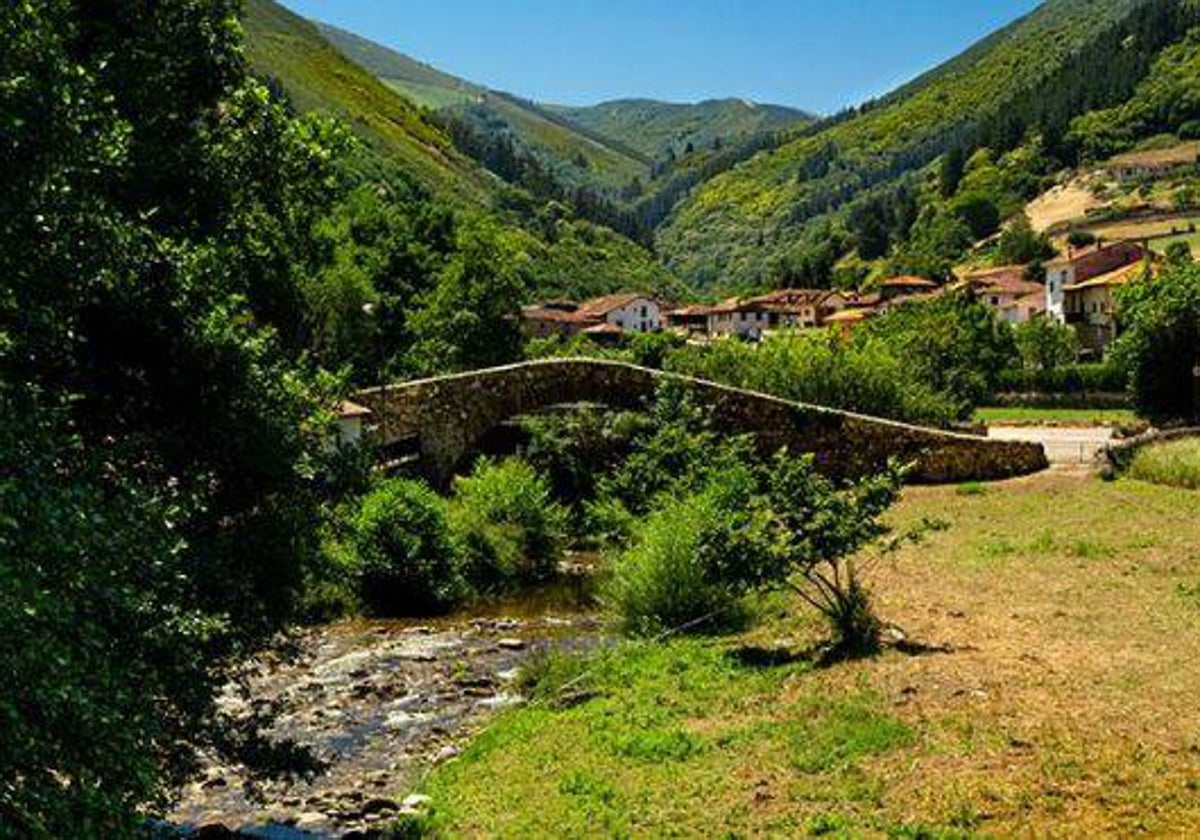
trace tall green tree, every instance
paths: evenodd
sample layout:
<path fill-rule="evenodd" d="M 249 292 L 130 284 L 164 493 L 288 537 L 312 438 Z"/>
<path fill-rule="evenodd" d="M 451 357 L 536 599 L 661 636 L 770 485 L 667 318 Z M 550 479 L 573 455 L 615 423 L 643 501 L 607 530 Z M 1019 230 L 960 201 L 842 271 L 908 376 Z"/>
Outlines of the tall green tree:
<path fill-rule="evenodd" d="M 332 164 L 344 136 L 326 122 L 295 119 L 245 69 L 234 0 L 93 2 L 42 0 L 0 7 L 0 338 L 0 628 L 0 670 L 8 690 L 0 698 L 0 831 L 22 836 L 121 836 L 135 832 L 135 807 L 159 798 L 187 767 L 188 746 L 225 738 L 211 700 L 228 656 L 262 639 L 288 617 L 315 541 L 325 390 L 301 359 L 308 342 L 301 281 L 323 258 L 311 230 L 342 186 Z"/>
<path fill-rule="evenodd" d="M 1195 372 L 1200 365 L 1200 265 L 1171 264 L 1157 279 L 1147 276 L 1120 289 L 1118 293 L 1120 320 L 1124 330 L 1114 348 L 1114 354 L 1129 372 L 1131 394 L 1140 414 L 1159 422 L 1200 420 L 1200 389 Z"/>
<path fill-rule="evenodd" d="M 498 365 L 518 360 L 521 355 L 520 303 L 529 285 L 525 254 L 507 233 L 487 220 L 475 220 L 460 228 L 456 252 L 440 275 L 436 285 L 421 301 L 421 308 L 411 315 L 410 323 L 416 342 L 412 354 L 413 365 L 419 370 L 428 373 L 454 371 Z"/>

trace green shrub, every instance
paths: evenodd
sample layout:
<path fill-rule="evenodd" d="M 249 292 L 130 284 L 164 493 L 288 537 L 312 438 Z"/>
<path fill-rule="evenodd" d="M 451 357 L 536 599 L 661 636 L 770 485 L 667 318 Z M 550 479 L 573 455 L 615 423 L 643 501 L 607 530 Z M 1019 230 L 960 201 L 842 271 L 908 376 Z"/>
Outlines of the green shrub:
<path fill-rule="evenodd" d="M 619 556 L 605 593 L 608 602 L 617 615 L 622 632 L 631 635 L 652 635 L 676 628 L 704 631 L 728 625 L 736 618 L 736 603 L 732 602 L 727 588 L 711 579 L 705 561 L 705 550 L 714 518 L 718 516 L 711 499 L 703 496 L 690 496 L 671 502 L 651 515 L 643 525 L 633 546 Z"/>
<path fill-rule="evenodd" d="M 455 484 L 455 495 L 450 508 L 450 517 L 456 546 L 461 556 L 466 574 L 477 584 L 488 587 L 516 583 L 532 583 L 546 580 L 554 575 L 567 537 L 568 511 L 552 498 L 549 485 L 528 463 L 519 459 L 510 459 L 497 463 L 485 459 L 478 462 L 471 476 L 458 479 Z"/>
<path fill-rule="evenodd" d="M 443 500 L 423 483 L 411 480 L 390 480 L 364 498 L 355 523 L 354 545 L 356 550 L 361 597 L 373 613 L 386 615 L 434 613 L 450 606 L 463 597 L 465 588 L 457 563 Z"/>
<path fill-rule="evenodd" d="M 1086 363 L 1059 365 L 1052 368 L 1008 368 L 999 373 L 996 384 L 996 391 L 1003 392 L 1058 394 L 1080 394 L 1101 392 L 1118 393 L 1126 391 L 1127 373 L 1123 365 L 1116 360 L 1109 360 L 1102 363 Z"/>
<path fill-rule="evenodd" d="M 1194 372 L 1200 347 L 1200 265 L 1170 265 L 1156 278 L 1145 277 L 1121 287 L 1117 293 L 1120 318 L 1125 330 L 1114 347 L 1114 355 L 1129 370 L 1129 389 L 1139 415 L 1158 422 L 1190 420 L 1200 417 L 1200 404 L 1197 404 Z"/>
<path fill-rule="evenodd" d="M 1187 439 L 1145 447 L 1138 452 L 1130 465 L 1127 473 L 1130 477 L 1159 484 L 1195 490 L 1200 490 L 1200 439 Z"/>
<path fill-rule="evenodd" d="M 825 331 L 806 331 L 798 334 L 772 336 L 756 346 L 726 340 L 706 347 L 689 346 L 678 351 L 667 360 L 668 370 L 769 394 L 787 399 L 919 424 L 945 426 L 958 419 L 966 409 L 949 394 L 943 393 L 923 381 L 912 365 L 888 346 L 887 342 L 865 337 L 848 342 Z"/>

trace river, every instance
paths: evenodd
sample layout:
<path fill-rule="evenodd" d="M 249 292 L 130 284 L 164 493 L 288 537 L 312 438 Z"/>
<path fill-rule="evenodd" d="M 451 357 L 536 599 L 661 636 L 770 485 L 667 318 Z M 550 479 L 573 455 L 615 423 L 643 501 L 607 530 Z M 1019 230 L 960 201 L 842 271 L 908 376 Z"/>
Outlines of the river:
<path fill-rule="evenodd" d="M 601 643 L 601 622 L 590 608 L 586 580 L 576 577 L 516 598 L 487 602 L 446 618 L 424 621 L 344 621 L 302 631 L 248 663 L 220 700 L 227 711 L 239 717 L 268 712 L 275 716 L 269 734 L 307 746 L 326 766 L 309 778 L 286 781 L 255 781 L 243 769 L 205 755 L 202 775 L 186 789 L 169 822 L 187 834 L 210 838 L 237 836 L 279 838 L 367 837 L 405 811 L 424 807 L 420 797 L 411 795 L 430 768 L 455 758 L 467 740 L 496 711 L 521 701 L 512 684 L 522 661 L 538 648 L 580 649 Z"/>

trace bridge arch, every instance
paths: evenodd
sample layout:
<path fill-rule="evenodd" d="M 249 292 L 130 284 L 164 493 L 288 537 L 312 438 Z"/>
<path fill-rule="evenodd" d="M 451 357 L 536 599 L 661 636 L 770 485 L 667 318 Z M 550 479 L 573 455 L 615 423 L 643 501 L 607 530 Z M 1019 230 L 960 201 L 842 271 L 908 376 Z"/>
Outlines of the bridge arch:
<path fill-rule="evenodd" d="M 619 362 L 585 359 L 548 359 L 409 382 L 360 392 L 354 399 L 372 410 L 372 424 L 368 442 L 386 448 L 407 441 L 419 456 L 423 473 L 438 485 L 447 483 L 458 465 L 490 429 L 510 419 L 564 403 L 588 402 L 630 408 L 646 405 L 661 381 L 680 381 L 698 401 L 710 407 L 717 426 L 729 432 L 752 432 L 763 449 L 772 453 L 785 445 L 792 452 L 813 454 L 819 471 L 837 477 L 855 477 L 877 470 L 892 457 L 915 465 L 910 480 L 923 483 L 949 483 L 1007 478 L 1037 472 L 1049 466 L 1040 444 L 993 440 L 923 428 L 795 402 L 701 380 Z"/>

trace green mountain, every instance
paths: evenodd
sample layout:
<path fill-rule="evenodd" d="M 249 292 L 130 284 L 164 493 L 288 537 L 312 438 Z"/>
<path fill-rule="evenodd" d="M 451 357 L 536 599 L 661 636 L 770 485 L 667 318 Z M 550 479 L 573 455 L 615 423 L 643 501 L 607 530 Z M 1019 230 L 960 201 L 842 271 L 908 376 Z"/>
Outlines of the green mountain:
<path fill-rule="evenodd" d="M 339 117 L 368 145 L 360 164 L 367 178 L 398 170 L 421 185 L 433 199 L 464 209 L 467 215 L 490 217 L 504 229 L 509 246 L 520 254 L 531 279 L 530 297 L 566 295 L 585 297 L 629 289 L 642 289 L 684 299 L 691 292 L 645 248 L 604 226 L 575 217 L 563 206 L 545 206 L 532 196 L 505 183 L 456 149 L 448 134 L 421 107 L 382 82 L 326 41 L 317 27 L 271 0 L 245 0 L 243 15 L 248 54 L 255 72 L 283 90 L 295 108 Z"/>
<path fill-rule="evenodd" d="M 1195 10 L 1191 0 L 1052 0 L 990 36 L 956 58 L 886 96 L 810 129 L 797 130 L 789 141 L 770 147 L 695 188 L 676 208 L 658 234 L 658 249 L 670 265 L 693 283 L 732 286 L 764 285 L 808 275 L 813 249 L 821 246 L 855 203 L 896 188 L 922 189 L 935 163 L 952 150 L 966 158 L 985 146 L 999 155 L 1018 147 L 1032 130 L 1052 139 L 1063 136 L 1077 115 L 1127 101 L 1165 46 L 1181 39 Z"/>
<path fill-rule="evenodd" d="M 366 71 L 349 61 L 323 38 L 316 26 L 271 0 L 245 0 L 242 18 L 247 40 L 247 52 L 254 72 L 280 85 L 298 111 L 318 111 L 341 118 L 382 157 L 393 162 L 433 192 L 476 203 L 488 203 L 500 186 L 500 182 L 456 149 L 446 134 L 427 119 L 418 106 L 399 96 Z"/>
<path fill-rule="evenodd" d="M 551 110 L 504 92 L 491 90 L 443 72 L 388 48 L 341 29 L 324 24 L 316 24 L 326 39 L 352 61 L 376 76 L 387 86 L 423 107 L 452 115 L 486 137 L 507 136 L 519 148 L 532 153 L 561 181 L 570 185 L 595 187 L 615 192 L 637 178 L 646 179 L 651 160 L 637 149 L 575 125 Z"/>
<path fill-rule="evenodd" d="M 737 143 L 755 135 L 812 123 L 815 117 L 809 113 L 783 106 L 754 103 L 739 99 L 716 99 L 693 104 L 672 103 L 646 99 L 622 99 L 587 107 L 548 106 L 572 122 L 605 137 L 620 141 L 644 155 L 657 159 L 670 152 L 680 157 L 689 150 Z"/>

